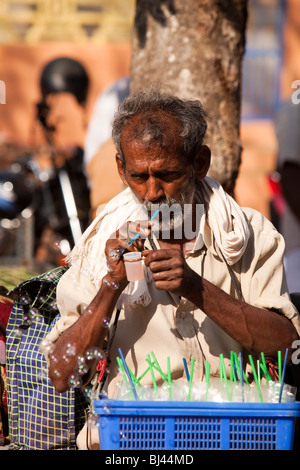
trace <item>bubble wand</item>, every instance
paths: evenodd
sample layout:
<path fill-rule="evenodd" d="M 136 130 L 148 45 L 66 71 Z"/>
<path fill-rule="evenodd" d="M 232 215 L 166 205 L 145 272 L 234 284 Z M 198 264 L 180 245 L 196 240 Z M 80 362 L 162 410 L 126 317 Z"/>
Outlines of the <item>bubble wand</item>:
<path fill-rule="evenodd" d="M 138 232 L 132 239 L 128 241 L 128 246 L 132 245 L 132 244 L 135 240 L 139 238 L 140 234 Z M 158 214 L 159 212 L 159 210 L 156 210 L 155 212 L 150 219 L 151 222 Z"/>

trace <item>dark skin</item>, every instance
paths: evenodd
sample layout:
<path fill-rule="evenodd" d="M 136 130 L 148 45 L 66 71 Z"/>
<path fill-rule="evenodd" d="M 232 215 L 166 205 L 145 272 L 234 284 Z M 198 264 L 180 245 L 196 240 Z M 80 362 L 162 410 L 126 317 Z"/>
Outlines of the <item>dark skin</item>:
<path fill-rule="evenodd" d="M 149 251 L 143 249 L 144 238 L 140 237 L 128 250 L 133 251 L 143 251 L 146 265 L 150 268 L 156 288 L 169 291 L 191 301 L 226 332 L 252 354 L 258 354 L 263 351 L 268 356 L 276 359 L 278 350 L 285 351 L 298 337 L 296 331 L 290 321 L 274 312 L 257 308 L 233 298 L 192 270 L 187 264 L 184 256 L 187 240 L 163 240 L 159 239 L 160 250 Z M 121 143 L 126 165 L 124 165 L 118 153 L 116 158 L 120 176 L 123 182 L 132 189 L 139 201 L 157 202 L 164 197 L 172 197 L 178 201 L 178 195 L 187 190 L 192 177 L 202 180 L 206 176 L 210 163 L 210 150 L 204 145 L 196 156 L 194 166 L 182 155 L 178 127 L 172 118 L 168 118 L 169 134 L 166 147 L 162 149 L 158 143 L 147 147 L 141 141 L 132 139 L 130 126 L 134 126 L 134 120 L 123 131 Z M 68 380 L 76 364 L 76 357 L 67 364 L 62 359 L 67 343 L 76 343 L 77 355 L 83 355 L 86 350 L 93 346 L 100 347 L 107 332 L 102 323 L 104 318 L 111 318 L 117 300 L 128 283 L 122 258 L 119 260 L 110 260 L 110 272 L 104 277 L 110 281 L 117 281 L 121 287 L 115 291 L 103 283 L 89 307 L 90 313 L 83 313 L 73 326 L 64 332 L 55 343 L 54 352 L 57 362 L 50 361 L 49 375 L 56 389 L 61 393 L 69 389 Z M 126 240 L 120 237 L 107 239 L 106 254 L 111 250 L 126 245 Z M 148 229 L 137 228 L 143 235 L 148 233 Z M 87 383 L 90 378 L 88 373 L 85 378 Z"/>

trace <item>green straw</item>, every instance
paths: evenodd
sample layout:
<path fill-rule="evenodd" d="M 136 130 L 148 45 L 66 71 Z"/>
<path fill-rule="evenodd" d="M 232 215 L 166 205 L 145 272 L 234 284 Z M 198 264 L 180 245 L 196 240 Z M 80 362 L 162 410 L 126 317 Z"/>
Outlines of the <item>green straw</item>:
<path fill-rule="evenodd" d="M 152 357 L 154 361 L 153 367 L 155 367 L 161 375 L 162 378 L 164 382 L 168 380 L 168 377 L 164 373 L 161 368 L 155 355 L 152 351 L 151 353 Z"/>
<path fill-rule="evenodd" d="M 261 403 L 262 401 L 263 403 L 263 399 L 261 390 L 257 375 L 254 364 L 253 359 L 251 355 L 249 355 L 250 365 L 251 363 L 252 370 L 254 377 L 258 392 Z"/>
<path fill-rule="evenodd" d="M 281 350 L 279 350 L 278 353 L 278 373 L 279 377 L 278 378 L 278 382 L 282 383 L 281 382 L 282 378 L 282 363 Z"/>
<path fill-rule="evenodd" d="M 280 389 L 279 400 L 279 402 L 281 402 L 283 389 L 284 385 L 285 374 L 287 365 L 288 358 L 288 354 L 289 350 L 290 349 L 286 348 L 284 361 L 283 365 L 283 369 L 282 373 Z"/>
<path fill-rule="evenodd" d="M 191 399 L 192 385 L 193 381 L 193 377 L 194 369 L 195 360 L 193 357 L 191 361 L 191 366 L 189 382 L 188 400 L 189 402 Z"/>
<path fill-rule="evenodd" d="M 170 362 L 170 358 L 168 355 L 167 360 L 167 375 L 169 387 L 169 399 L 172 400 L 172 387 L 171 370 Z"/>
<path fill-rule="evenodd" d="M 259 385 L 261 383 L 261 379 L 260 368 L 260 362 L 261 361 L 257 360 L 257 373 Z"/>
<path fill-rule="evenodd" d="M 116 357 L 119 368 L 123 377 L 123 379 L 125 383 L 132 398 L 133 399 L 135 399 L 135 397 L 130 386 L 122 361 L 119 357 Z"/>
<path fill-rule="evenodd" d="M 260 366 L 263 371 L 267 381 L 272 381 L 272 380 L 268 372 L 267 366 L 264 353 L 262 352 L 261 351 L 262 364 L 260 364 Z"/>
<path fill-rule="evenodd" d="M 248 386 L 249 384 L 249 382 L 243 369 L 243 367 L 241 367 L 241 363 L 239 358 L 237 354 L 234 351 L 234 358 L 236 366 L 237 372 L 239 379 L 239 380 L 245 382 Z M 241 376 L 241 370 L 242 372 L 242 379 Z"/>
<path fill-rule="evenodd" d="M 154 373 L 152 364 L 151 359 L 149 354 L 148 353 L 146 361 L 147 360 L 148 364 L 149 362 L 151 376 L 152 378 L 153 386 L 156 393 L 158 393 L 158 388 L 156 382 Z"/>
<path fill-rule="evenodd" d="M 242 391 L 242 402 L 244 402 L 244 389 L 243 372 L 243 365 L 242 356 L 242 352 L 239 352 L 239 369 L 238 369 L 240 373 L 241 393 Z"/>
<path fill-rule="evenodd" d="M 237 381 L 236 376 L 235 366 L 234 353 L 232 350 L 230 353 L 230 381 L 234 381 L 235 382 Z"/>
<path fill-rule="evenodd" d="M 118 348 L 118 351 L 122 361 L 124 368 L 125 371 L 129 381 L 130 386 L 134 395 L 135 399 L 138 400 L 138 396 L 136 390 L 135 391 L 135 386 L 133 382 L 132 378 L 128 369 L 128 367 L 123 354 L 121 348 Z"/>
<path fill-rule="evenodd" d="M 228 387 L 227 379 L 226 370 L 224 359 L 224 358 L 223 354 L 220 354 L 220 370 L 223 370 L 223 374 L 225 385 L 225 386 L 227 397 L 228 400 L 231 401 L 230 395 Z"/>
<path fill-rule="evenodd" d="M 150 366 L 148 366 L 146 370 L 143 372 L 139 378 L 137 378 L 137 383 L 140 383 L 140 381 L 149 371 L 150 370 Z"/>
<path fill-rule="evenodd" d="M 206 388 L 206 402 L 208 398 L 209 383 L 210 379 L 210 364 L 206 359 L 205 364 L 205 372 Z"/>
<path fill-rule="evenodd" d="M 223 380 L 223 367 L 221 365 L 221 360 L 220 363 L 220 381 L 222 384 Z"/>

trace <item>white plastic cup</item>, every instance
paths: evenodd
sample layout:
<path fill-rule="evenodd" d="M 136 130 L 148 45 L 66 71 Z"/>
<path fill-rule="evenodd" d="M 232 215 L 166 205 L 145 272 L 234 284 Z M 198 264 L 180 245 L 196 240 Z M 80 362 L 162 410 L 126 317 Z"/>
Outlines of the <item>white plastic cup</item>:
<path fill-rule="evenodd" d="M 142 260 L 142 256 L 141 252 L 128 252 L 123 255 L 125 266 L 127 278 L 128 281 L 138 281 L 143 279 L 144 278 L 144 274 Z"/>

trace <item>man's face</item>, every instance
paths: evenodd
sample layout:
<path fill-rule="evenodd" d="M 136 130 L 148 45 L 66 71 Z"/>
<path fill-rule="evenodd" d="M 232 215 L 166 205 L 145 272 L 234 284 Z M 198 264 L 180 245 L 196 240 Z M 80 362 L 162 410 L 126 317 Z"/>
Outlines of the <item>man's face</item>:
<path fill-rule="evenodd" d="M 187 214 L 191 215 L 195 193 L 195 175 L 193 166 L 182 153 L 182 146 L 178 126 L 171 119 L 168 125 L 168 135 L 164 135 L 159 142 L 155 141 L 148 144 L 140 138 L 132 138 L 132 134 L 124 134 L 122 140 L 122 148 L 125 159 L 125 166 L 118 160 L 120 174 L 125 184 L 130 187 L 137 202 L 142 205 L 149 218 L 158 207 L 161 212 L 161 217 L 155 219 L 153 229 L 161 233 L 181 227 Z M 165 212 L 167 206 L 172 209 L 171 216 L 169 211 Z"/>
<path fill-rule="evenodd" d="M 84 126 L 84 110 L 78 103 L 73 94 L 67 92 L 63 93 L 51 94 L 47 96 L 47 103 L 50 107 L 50 111 L 47 120 L 47 125 L 56 127 L 53 136 L 54 143 L 57 149 L 64 150 L 78 146 L 83 148 L 86 130 Z"/>
<path fill-rule="evenodd" d="M 129 186 L 140 203 L 147 206 L 153 204 L 168 203 L 168 201 L 176 202 L 180 204 L 190 204 L 194 202 L 194 173 L 192 165 L 182 153 L 181 140 L 179 133 L 178 127 L 174 121 L 170 119 L 168 130 L 168 135 L 164 137 L 164 145 L 162 146 L 157 141 L 148 146 L 141 138 L 133 139 L 131 134 L 127 134 L 126 129 L 123 133 L 122 138 L 122 148 L 125 159 L 125 166 L 118 160 L 118 164 L 121 177 L 125 184 Z"/>

